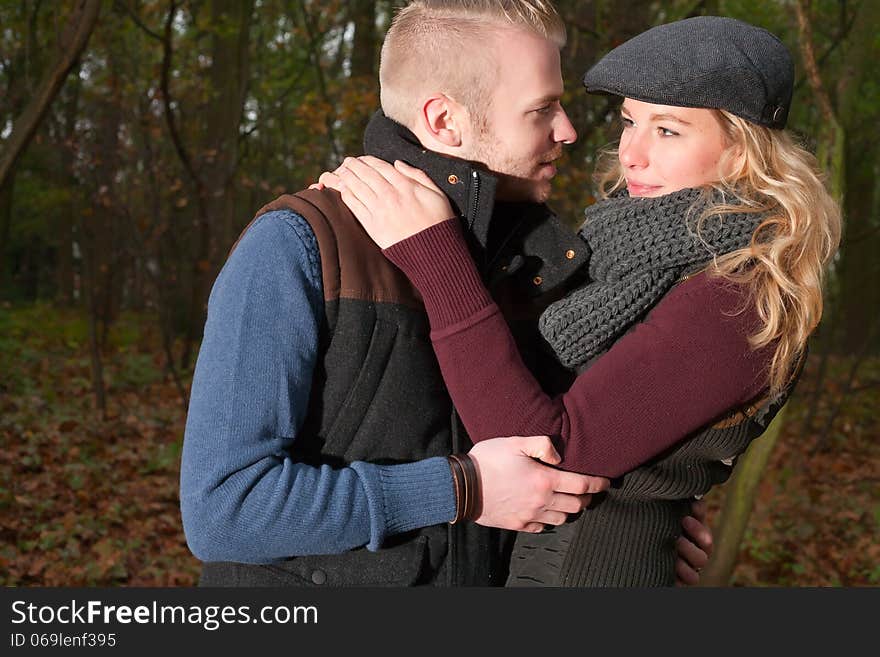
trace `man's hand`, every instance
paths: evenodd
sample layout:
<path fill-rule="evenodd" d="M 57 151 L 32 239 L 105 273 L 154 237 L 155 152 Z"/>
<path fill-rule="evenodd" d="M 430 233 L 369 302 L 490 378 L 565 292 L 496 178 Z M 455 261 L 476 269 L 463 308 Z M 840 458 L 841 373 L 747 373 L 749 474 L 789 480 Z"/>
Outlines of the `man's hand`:
<path fill-rule="evenodd" d="M 605 490 L 610 486 L 609 479 L 557 470 L 536 460 L 552 465 L 560 463 L 561 458 L 547 436 L 517 437 L 519 436 L 489 439 L 478 443 L 469 453 L 476 467 L 481 489 L 481 500 L 480 514 L 476 520 L 478 524 L 506 529 L 536 533 L 542 531 L 546 525 L 561 525 L 566 521 L 568 514 L 580 512 L 589 504 L 593 493 Z"/>
<path fill-rule="evenodd" d="M 700 583 L 700 572 L 707 564 L 712 553 L 713 541 L 711 530 L 706 523 L 707 504 L 700 499 L 692 503 L 692 515 L 684 518 L 682 524 L 685 534 L 676 541 L 676 549 L 678 556 L 675 566 L 677 586 L 694 586 Z"/>

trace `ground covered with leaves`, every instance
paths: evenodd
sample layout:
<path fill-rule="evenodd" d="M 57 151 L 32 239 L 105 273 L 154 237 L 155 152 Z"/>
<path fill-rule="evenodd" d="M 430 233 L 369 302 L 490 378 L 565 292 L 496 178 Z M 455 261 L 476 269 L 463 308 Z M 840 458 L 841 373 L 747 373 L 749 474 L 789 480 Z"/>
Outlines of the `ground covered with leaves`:
<path fill-rule="evenodd" d="M 198 564 L 186 547 L 179 516 L 178 475 L 185 414 L 176 386 L 167 374 L 151 316 L 123 315 L 109 332 L 103 356 L 108 408 L 107 420 L 95 412 L 86 322 L 79 314 L 42 305 L 21 308 L 0 308 L 0 566 L 0 584 L 7 586 L 190 586 L 197 582 Z M 840 405 L 840 413 L 829 432 L 823 429 L 840 398 L 851 362 L 832 358 L 810 430 L 804 428 L 818 367 L 813 358 L 791 403 L 784 430 L 764 477 L 731 583 L 741 586 L 856 586 L 880 584 L 880 419 L 880 360 L 867 361 Z M 710 511 L 717 510 L 724 493 L 723 488 L 709 494 Z"/>
<path fill-rule="evenodd" d="M 92 391 L 87 324 L 79 315 L 39 306 L 22 309 L 0 309 L 0 488 L 0 582 L 5 585 L 78 586 L 161 586 L 192 585 L 197 581 L 198 563 L 185 546 L 179 513 L 178 476 L 185 413 L 174 383 L 164 375 L 164 357 L 159 355 L 158 340 L 147 328 L 155 323 L 151 317 L 126 316 L 117 321 L 109 334 L 103 360 L 108 409 L 107 421 L 98 416 Z"/>

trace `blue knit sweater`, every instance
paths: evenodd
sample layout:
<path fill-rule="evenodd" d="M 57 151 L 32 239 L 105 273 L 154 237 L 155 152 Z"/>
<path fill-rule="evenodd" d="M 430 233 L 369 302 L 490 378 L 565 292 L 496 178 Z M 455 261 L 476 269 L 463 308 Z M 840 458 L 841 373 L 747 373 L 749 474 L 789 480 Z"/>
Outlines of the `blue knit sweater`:
<path fill-rule="evenodd" d="M 323 298 L 319 252 L 315 237 L 305 219 L 288 210 L 263 214 L 245 234 L 215 281 L 209 300 L 207 320 L 194 374 L 181 463 L 181 510 L 187 542 L 193 554 L 201 560 L 264 563 L 292 556 L 339 553 L 365 545 L 372 550 L 378 549 L 389 535 L 451 520 L 456 512 L 451 475 L 445 458 L 436 457 L 409 464 L 382 466 L 357 461 L 344 468 L 314 467 L 296 462 L 288 454 L 303 424 L 307 410 L 323 309 Z"/>

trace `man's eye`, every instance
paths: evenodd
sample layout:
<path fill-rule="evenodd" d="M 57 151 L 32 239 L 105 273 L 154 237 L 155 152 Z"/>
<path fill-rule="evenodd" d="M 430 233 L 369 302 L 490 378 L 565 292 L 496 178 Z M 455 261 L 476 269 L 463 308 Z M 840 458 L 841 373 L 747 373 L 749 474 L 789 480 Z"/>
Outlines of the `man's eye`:
<path fill-rule="evenodd" d="M 552 108 L 552 105 L 547 105 L 536 109 L 535 111 L 537 114 L 544 115 L 548 114 Z"/>
<path fill-rule="evenodd" d="M 621 116 L 621 121 L 624 128 L 629 128 L 634 126 L 635 125 L 633 120 L 629 118 Z"/>

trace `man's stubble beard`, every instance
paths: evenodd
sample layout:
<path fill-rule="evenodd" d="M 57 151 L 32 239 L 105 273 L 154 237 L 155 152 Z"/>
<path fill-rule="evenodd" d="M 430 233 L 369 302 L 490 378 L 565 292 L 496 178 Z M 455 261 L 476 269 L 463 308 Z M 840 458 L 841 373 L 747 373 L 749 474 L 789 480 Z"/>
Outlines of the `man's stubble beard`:
<path fill-rule="evenodd" d="M 496 199 L 507 201 L 522 201 L 544 203 L 549 199 L 552 189 L 551 180 L 538 181 L 532 178 L 537 162 L 530 162 L 525 166 L 508 155 L 506 151 L 500 152 L 503 141 L 496 137 L 490 125 L 485 120 L 477 119 L 475 133 L 479 136 L 466 159 L 481 165 L 497 178 Z M 540 161 L 558 160 L 562 153 L 562 146 L 558 145 Z"/>

